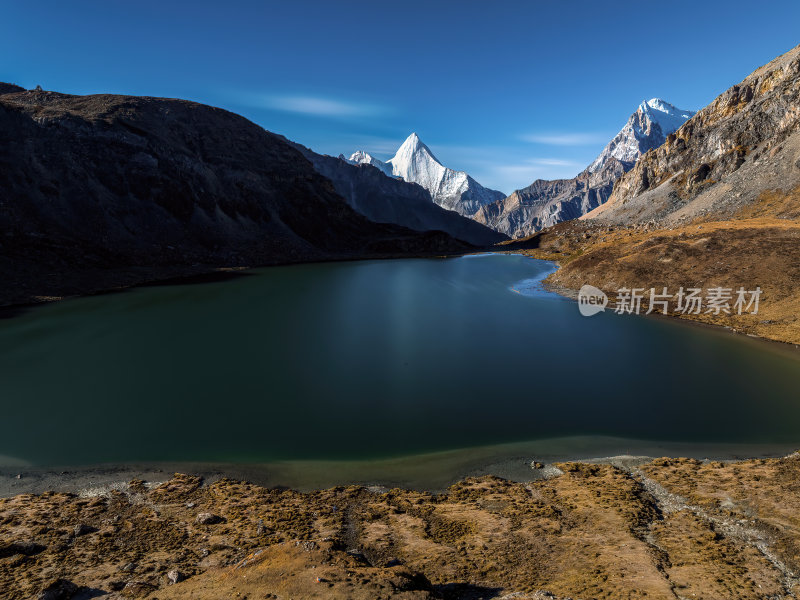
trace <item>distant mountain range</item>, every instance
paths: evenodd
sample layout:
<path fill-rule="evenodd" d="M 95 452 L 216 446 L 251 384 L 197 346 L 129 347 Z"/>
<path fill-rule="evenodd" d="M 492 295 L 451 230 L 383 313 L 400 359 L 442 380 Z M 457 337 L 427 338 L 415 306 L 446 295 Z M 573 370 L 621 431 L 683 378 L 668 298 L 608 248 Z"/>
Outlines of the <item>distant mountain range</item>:
<path fill-rule="evenodd" d="M 303 146 L 290 142 L 312 163 L 317 171 L 332 182 L 336 190 L 352 208 L 374 222 L 396 224 L 418 231 L 444 231 L 455 238 L 477 246 L 489 246 L 509 238 L 452 210 L 448 210 L 434 203 L 430 192 L 420 185 L 389 174 L 391 167 L 365 153 L 357 153 L 360 161 L 348 160 L 341 155 L 337 158 L 318 154 Z"/>
<path fill-rule="evenodd" d="M 667 137 L 693 116 L 694 112 L 680 109 L 658 97 L 641 103 L 621 130 L 586 169 L 574 178 L 557 180 L 537 180 L 528 187 L 514 192 L 508 197 L 482 206 L 473 217 L 478 222 L 514 238 L 525 237 L 539 230 L 560 222 L 580 217 L 604 203 L 610 196 L 615 182 L 620 176 L 631 169 L 640 156 L 664 143 Z"/>
<path fill-rule="evenodd" d="M 383 162 L 360 150 L 355 152 L 347 160 L 354 164 L 370 164 L 390 176 L 399 177 L 405 181 L 419 184 L 429 192 L 434 203 L 444 208 L 466 216 L 474 215 L 481 207 L 504 198 L 504 193 L 484 187 L 463 171 L 456 171 L 446 167 L 435 157 L 431 151 L 420 139 L 416 133 L 412 133 L 403 143 L 392 158 Z"/>

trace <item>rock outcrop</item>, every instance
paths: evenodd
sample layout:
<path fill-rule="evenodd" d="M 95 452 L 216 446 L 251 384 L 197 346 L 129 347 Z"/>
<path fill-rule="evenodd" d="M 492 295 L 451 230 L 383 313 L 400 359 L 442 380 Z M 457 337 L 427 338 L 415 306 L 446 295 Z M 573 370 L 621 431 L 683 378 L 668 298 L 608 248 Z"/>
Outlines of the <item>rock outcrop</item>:
<path fill-rule="evenodd" d="M 26 90 L 18 85 L 8 83 L 0 82 L 0 95 L 3 95 L 13 93 L 23 92 Z"/>

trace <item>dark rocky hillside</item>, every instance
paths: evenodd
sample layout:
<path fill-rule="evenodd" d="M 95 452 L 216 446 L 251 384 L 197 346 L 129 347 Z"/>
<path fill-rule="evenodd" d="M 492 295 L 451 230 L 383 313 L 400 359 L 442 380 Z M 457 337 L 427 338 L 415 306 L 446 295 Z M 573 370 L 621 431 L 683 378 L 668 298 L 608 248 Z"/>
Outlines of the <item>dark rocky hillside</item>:
<path fill-rule="evenodd" d="M 448 210 L 434 203 L 430 193 L 419 184 L 388 176 L 374 166 L 367 164 L 354 165 L 340 158 L 318 154 L 298 144 L 294 144 L 315 167 L 319 173 L 332 181 L 337 192 L 358 212 L 375 222 L 397 224 L 419 231 L 443 231 L 456 238 L 478 246 L 492 245 L 508 239 L 506 235 L 488 228 L 452 210 Z"/>
<path fill-rule="evenodd" d="M 61 296 L 219 268 L 356 257 L 454 252 L 469 246 L 440 232 L 419 233 L 397 226 L 373 223 L 352 209 L 302 155 L 286 141 L 239 116 L 220 109 L 182 100 L 106 95 L 74 96 L 1 84 L 0 89 L 0 276 L 4 282 L 0 303 L 26 302 L 40 296 Z"/>

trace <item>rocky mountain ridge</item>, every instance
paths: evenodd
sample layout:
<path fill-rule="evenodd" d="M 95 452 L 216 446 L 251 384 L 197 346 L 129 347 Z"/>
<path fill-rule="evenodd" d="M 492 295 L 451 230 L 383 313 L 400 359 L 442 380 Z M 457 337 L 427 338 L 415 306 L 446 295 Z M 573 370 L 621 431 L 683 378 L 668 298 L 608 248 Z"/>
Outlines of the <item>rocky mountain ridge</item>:
<path fill-rule="evenodd" d="M 665 144 L 645 154 L 631 171 L 619 180 L 608 203 L 586 217 L 616 222 L 637 223 L 651 222 L 666 223 L 680 222 L 710 215 L 729 217 L 743 207 L 754 203 L 765 190 L 790 191 L 800 183 L 800 83 L 800 45 L 755 71 L 741 82 L 727 90 L 666 139 Z"/>
<path fill-rule="evenodd" d="M 606 161 L 612 157 L 624 163 L 634 163 L 646 152 L 663 144 L 666 140 L 666 136 L 674 132 L 696 113 L 692 111 L 680 109 L 658 97 L 642 102 L 637 109 L 629 118 L 622 130 L 614 137 L 588 168 L 591 173 L 602 169 Z"/>
<path fill-rule="evenodd" d="M 526 188 L 513 192 L 509 197 L 481 207 L 474 217 L 476 221 L 515 238 L 522 238 L 542 229 L 563 221 L 578 218 L 605 203 L 610 196 L 615 182 L 621 175 L 631 169 L 641 155 L 665 142 L 667 136 L 680 126 L 693 112 L 679 109 L 664 100 L 654 98 L 642 102 L 620 131 L 587 168 L 574 178 L 557 180 L 538 180 Z"/>
<path fill-rule="evenodd" d="M 578 218 L 604 203 L 610 195 L 613 187 L 613 182 L 633 165 L 629 163 L 624 163 L 613 157 L 608 157 L 600 168 L 593 172 L 587 168 L 573 179 L 547 180 L 537 180 L 526 188 L 514 192 L 508 197 L 500 201 L 483 206 L 473 217 L 477 222 L 515 238 L 524 237 L 542 229 L 564 221 Z"/>
<path fill-rule="evenodd" d="M 372 221 L 379 223 L 392 223 L 417 231 L 444 231 L 455 238 L 477 246 L 489 246 L 508 239 L 504 234 L 497 232 L 453 211 L 445 209 L 434 203 L 429 192 L 419 184 L 405 181 L 401 178 L 389 175 L 380 165 L 387 166 L 364 152 L 359 156 L 360 162 L 318 154 L 303 146 L 293 143 L 295 147 L 312 163 L 317 171 L 332 182 L 336 190 L 352 208 Z"/>

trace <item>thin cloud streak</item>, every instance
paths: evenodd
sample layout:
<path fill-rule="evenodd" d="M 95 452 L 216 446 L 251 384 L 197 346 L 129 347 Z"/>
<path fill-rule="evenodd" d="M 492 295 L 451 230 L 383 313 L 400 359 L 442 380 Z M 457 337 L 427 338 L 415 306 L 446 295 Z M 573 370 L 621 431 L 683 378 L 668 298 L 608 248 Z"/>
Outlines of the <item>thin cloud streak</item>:
<path fill-rule="evenodd" d="M 337 99 L 314 96 L 300 95 L 267 95 L 256 98 L 254 104 L 259 107 L 280 111 L 322 117 L 332 117 L 337 118 L 382 116 L 393 112 L 390 107 L 371 104 L 352 102 Z"/>
<path fill-rule="evenodd" d="M 605 134 L 597 133 L 549 133 L 547 134 L 524 134 L 520 136 L 520 139 L 527 142 L 547 145 L 564 146 L 586 146 L 598 144 L 608 141 L 612 137 Z"/>
<path fill-rule="evenodd" d="M 494 182 L 501 183 L 501 188 L 507 194 L 514 190 L 521 189 L 528 186 L 537 179 L 565 179 L 572 178 L 583 169 L 586 165 L 580 162 L 553 158 L 533 158 L 522 161 L 503 163 L 497 162 L 483 165 L 475 171 L 478 175 L 474 177 L 484 185 Z"/>
<path fill-rule="evenodd" d="M 309 141 L 310 147 L 315 151 L 334 156 L 341 154 L 348 156 L 358 150 L 366 152 L 378 159 L 385 160 L 392 157 L 403 142 L 403 138 L 393 138 L 365 135 L 354 135 L 346 134 L 339 137 L 333 142 L 329 140 Z"/>

